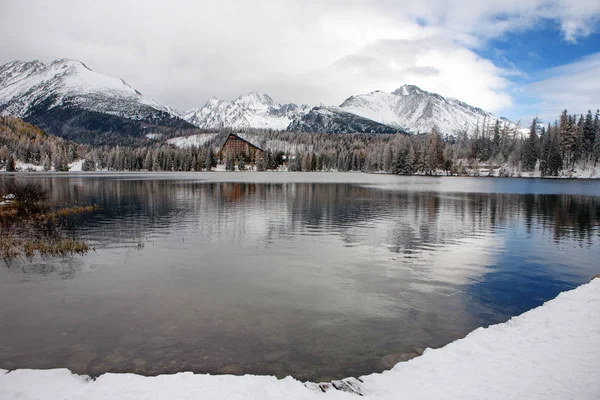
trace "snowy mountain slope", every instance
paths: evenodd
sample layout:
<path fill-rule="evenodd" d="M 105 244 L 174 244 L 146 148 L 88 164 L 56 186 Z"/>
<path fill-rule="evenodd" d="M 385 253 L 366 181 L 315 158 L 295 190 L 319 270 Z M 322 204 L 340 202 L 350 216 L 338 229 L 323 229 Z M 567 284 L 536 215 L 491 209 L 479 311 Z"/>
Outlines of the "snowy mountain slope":
<path fill-rule="evenodd" d="M 401 131 L 401 129 L 375 121 L 371 119 L 347 111 L 339 107 L 315 107 L 307 114 L 293 121 L 288 128 L 289 131 L 305 132 L 347 133 L 395 133 Z"/>
<path fill-rule="evenodd" d="M 151 117 L 158 112 L 172 114 L 171 110 L 144 96 L 121 79 L 110 77 L 93 71 L 80 61 L 64 59 L 60 59 L 46 65 L 38 61 L 28 62 L 13 62 L 0 67 L 0 107 L 2 114 L 22 117 L 26 117 L 32 106 L 41 100 L 52 96 L 53 100 L 51 107 L 61 106 L 66 104 L 79 107 L 91 111 L 101 112 L 126 118 L 138 120 Z"/>
<path fill-rule="evenodd" d="M 39 125 L 50 133 L 90 143 L 106 143 L 106 137 L 110 136 L 109 141 L 119 140 L 119 136 L 146 137 L 157 137 L 170 131 L 183 129 L 187 132 L 170 132 L 167 137 L 191 135 L 199 133 L 194 128 L 212 129 L 229 128 L 237 129 L 256 128 L 297 131 L 341 133 L 358 132 L 389 133 L 400 131 L 415 133 L 428 132 L 436 125 L 443 134 L 454 134 L 465 129 L 471 133 L 486 120 L 491 124 L 497 119 L 494 115 L 455 99 L 428 92 L 412 85 L 405 85 L 391 93 L 377 91 L 366 94 L 351 96 L 338 107 L 318 107 L 311 109 L 308 105 L 280 104 L 267 95 L 253 92 L 231 101 L 210 98 L 204 106 L 181 114 L 145 96 L 120 79 L 107 76 L 93 71 L 80 61 L 60 59 L 47 64 L 36 61 L 27 62 L 17 61 L 0 66 L 0 115 L 13 115 Z M 109 133 L 101 138 L 94 133 Z"/>
<path fill-rule="evenodd" d="M 199 128 L 208 129 L 217 129 L 225 127 L 236 128 L 259 128 L 285 130 L 294 119 L 302 116 L 310 111 L 310 107 L 306 105 L 286 104 L 280 104 L 275 102 L 267 95 L 256 92 L 252 92 L 247 95 L 243 95 L 232 101 L 222 100 L 211 98 L 203 107 L 182 112 L 182 118 Z"/>
<path fill-rule="evenodd" d="M 174 111 L 143 95 L 120 79 L 107 76 L 93 71 L 80 61 L 65 59 L 60 59 L 47 64 L 36 61 L 28 62 L 16 61 L 0 66 L 0 115 L 16 116 L 37 124 L 51 133 L 63 136 L 79 135 L 85 132 L 110 132 L 132 136 L 138 136 L 147 133 L 148 126 L 159 127 L 194 128 L 178 117 Z M 86 140 L 91 139 L 88 134 Z"/>
<path fill-rule="evenodd" d="M 478 123 L 482 125 L 485 119 L 491 124 L 497 119 L 493 114 L 472 106 L 453 98 L 446 98 L 440 95 L 425 91 L 413 85 L 405 85 L 391 93 L 377 91 L 366 94 L 351 96 L 338 107 L 332 107 L 315 109 L 305 116 L 290 125 L 289 130 L 300 129 L 306 125 L 311 125 L 311 131 L 322 132 L 329 132 L 332 126 L 346 125 L 360 129 L 361 125 L 353 126 L 351 121 L 356 121 L 356 117 L 361 117 L 374 123 L 413 133 L 429 132 L 435 125 L 444 134 L 455 134 L 459 131 L 467 129 L 468 133 L 473 133 Z M 367 126 L 367 133 L 371 127 Z"/>

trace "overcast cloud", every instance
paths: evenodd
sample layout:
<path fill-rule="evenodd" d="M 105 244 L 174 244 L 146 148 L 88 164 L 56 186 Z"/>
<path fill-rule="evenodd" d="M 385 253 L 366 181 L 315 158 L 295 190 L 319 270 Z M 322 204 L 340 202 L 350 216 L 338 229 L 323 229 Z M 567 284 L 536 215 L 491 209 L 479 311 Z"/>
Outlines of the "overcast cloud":
<path fill-rule="evenodd" d="M 501 112 L 514 106 L 511 94 L 517 91 L 509 78 L 518 71 L 500 68 L 477 54 L 477 49 L 484 47 L 489 39 L 499 37 L 508 32 L 528 29 L 543 20 L 554 20 L 560 25 L 565 40 L 573 41 L 592 32 L 600 15 L 600 1 L 536 0 L 508 0 L 489 3 L 478 0 L 360 1 L 275 0 L 271 1 L 154 1 L 112 0 L 104 1 L 38 0 L 4 0 L 0 17 L 0 62 L 39 59 L 45 62 L 64 57 L 81 60 L 93 70 L 123 79 L 137 89 L 160 102 L 182 110 L 203 105 L 210 96 L 231 100 L 254 89 L 269 94 L 277 101 L 316 104 L 339 104 L 349 95 L 377 90 L 391 91 L 405 83 L 416 84 L 427 90 L 454 97 L 494 112 Z M 546 85 L 564 74 L 582 70 L 554 70 Z M 568 93 L 560 95 L 570 102 Z"/>

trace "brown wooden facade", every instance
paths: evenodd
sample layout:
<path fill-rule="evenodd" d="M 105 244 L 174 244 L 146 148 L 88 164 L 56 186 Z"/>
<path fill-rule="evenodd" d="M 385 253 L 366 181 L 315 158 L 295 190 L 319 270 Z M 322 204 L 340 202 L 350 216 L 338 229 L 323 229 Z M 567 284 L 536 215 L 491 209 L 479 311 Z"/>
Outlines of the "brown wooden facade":
<path fill-rule="evenodd" d="M 246 162 L 254 162 L 254 161 L 262 158 L 263 154 L 263 150 L 246 140 L 234 134 L 229 134 L 219 153 L 220 159 L 224 160 L 228 152 L 231 158 L 235 160 L 242 160 Z"/>

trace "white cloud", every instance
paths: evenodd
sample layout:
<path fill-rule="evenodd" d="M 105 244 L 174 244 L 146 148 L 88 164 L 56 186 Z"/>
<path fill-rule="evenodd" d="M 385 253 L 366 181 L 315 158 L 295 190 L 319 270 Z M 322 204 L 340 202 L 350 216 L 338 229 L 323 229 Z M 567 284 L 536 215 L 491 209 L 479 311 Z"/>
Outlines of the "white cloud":
<path fill-rule="evenodd" d="M 447 39 L 437 36 L 412 40 L 380 40 L 362 48 L 355 54 L 344 57 L 320 72 L 312 75 L 317 77 L 319 87 L 328 88 L 332 91 L 339 86 L 345 87 L 348 95 L 376 90 L 392 91 L 403 84 L 415 84 L 426 90 L 457 98 L 490 110 L 496 110 L 511 105 L 511 98 L 504 92 L 510 83 L 502 76 L 502 70 L 487 60 L 481 58 L 473 52 Z"/>
<path fill-rule="evenodd" d="M 412 83 L 493 111 L 508 107 L 511 103 L 508 77 L 516 71 L 505 70 L 478 56 L 472 49 L 484 45 L 489 38 L 499 36 L 508 31 L 529 29 L 544 18 L 558 21 L 568 41 L 593 32 L 600 10 L 600 1 L 582 0 L 574 4 L 567 0 L 509 0 L 490 2 L 475 0 L 427 0 L 400 2 L 396 0 L 334 0 L 326 2 L 314 0 L 243 1 L 223 0 L 188 1 L 126 0 L 87 1 L 83 0 L 9 0 L 3 3 L 0 24 L 0 64 L 17 59 L 49 61 L 64 57 L 79 59 L 98 72 L 122 78 L 145 94 L 181 109 L 200 106 L 211 96 L 229 99 L 252 90 L 260 90 L 283 102 L 296 102 L 338 104 L 350 95 L 379 89 L 392 90 L 404 83 Z"/>
<path fill-rule="evenodd" d="M 596 53 L 570 64 L 544 71 L 540 80 L 523 88 L 523 94 L 537 98 L 539 102 L 534 106 L 539 112 L 539 116 L 547 122 L 551 122 L 558 118 L 561 112 L 566 108 L 572 113 L 583 113 L 600 108 L 600 61 L 600 53 Z"/>

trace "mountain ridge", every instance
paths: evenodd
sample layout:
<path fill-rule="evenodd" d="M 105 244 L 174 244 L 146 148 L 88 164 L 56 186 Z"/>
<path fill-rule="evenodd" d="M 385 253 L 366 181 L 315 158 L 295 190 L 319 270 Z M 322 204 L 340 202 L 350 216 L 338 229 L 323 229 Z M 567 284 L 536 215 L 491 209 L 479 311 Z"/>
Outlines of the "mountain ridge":
<path fill-rule="evenodd" d="M 491 113 L 453 98 L 447 98 L 438 94 L 426 91 L 414 85 L 404 85 L 392 92 L 375 91 L 365 94 L 349 96 L 339 107 L 328 107 L 332 111 L 341 111 L 357 115 L 375 122 L 402 130 L 411 133 L 421 133 L 428 132 L 435 127 L 443 134 L 455 134 L 460 131 L 474 131 L 477 125 L 485 119 L 491 120 L 500 119 Z"/>
<path fill-rule="evenodd" d="M 37 60 L 28 62 L 16 61 L 0 66 L 0 115 L 19 117 L 36 124 L 53 134 L 87 142 L 103 143 L 105 138 L 92 136 L 98 133 L 110 138 L 110 142 L 119 141 L 118 135 L 134 138 L 141 137 L 149 130 L 194 129 L 194 126 L 185 121 L 170 109 L 145 96 L 121 79 L 94 72 L 81 61 L 62 58 L 45 64 Z"/>
<path fill-rule="evenodd" d="M 269 96 L 254 90 L 246 95 L 242 95 L 231 101 L 218 99 L 212 96 L 202 107 L 189 110 L 181 114 L 183 119 L 200 128 L 207 129 L 234 128 L 261 128 L 283 130 L 287 129 L 291 122 L 310 111 L 310 107 L 306 105 L 297 105 L 292 103 L 284 104 L 277 103 Z"/>
<path fill-rule="evenodd" d="M 121 134 L 139 139 L 150 133 L 162 133 L 175 129 L 193 131 L 198 128 L 206 130 L 260 128 L 265 129 L 329 133 L 392 133 L 396 132 L 415 133 L 427 132 L 436 127 L 443 134 L 451 135 L 461 131 L 472 132 L 484 121 L 506 120 L 457 99 L 426 91 L 415 85 L 406 84 L 389 93 L 377 90 L 369 93 L 350 96 L 338 106 L 312 107 L 305 104 L 277 103 L 269 95 L 254 91 L 231 100 L 221 100 L 212 96 L 200 107 L 181 112 L 145 96 L 122 79 L 97 73 L 81 61 L 63 58 L 47 63 L 38 61 L 13 61 L 0 66 L 0 115 L 10 115 L 23 118 L 63 137 L 82 137 L 84 141 L 103 142 L 103 137 L 93 138 L 94 133 L 117 138 Z"/>

